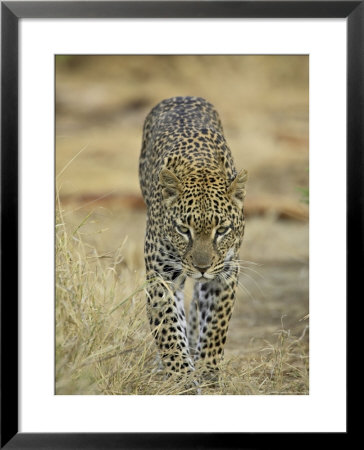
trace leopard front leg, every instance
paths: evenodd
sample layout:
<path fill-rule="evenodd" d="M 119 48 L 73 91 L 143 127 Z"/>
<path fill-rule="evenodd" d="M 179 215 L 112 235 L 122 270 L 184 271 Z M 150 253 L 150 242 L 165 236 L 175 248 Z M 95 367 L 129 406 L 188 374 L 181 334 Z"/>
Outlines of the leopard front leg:
<path fill-rule="evenodd" d="M 199 283 L 196 283 L 194 289 L 193 297 L 190 303 L 188 319 L 188 339 L 191 356 L 195 357 L 197 350 L 199 339 L 199 309 L 198 305 L 199 293 Z"/>
<path fill-rule="evenodd" d="M 195 357 L 196 363 L 203 366 L 204 374 L 205 378 L 216 379 L 219 365 L 223 358 L 224 350 L 224 346 L 226 341 L 228 328 L 235 300 L 235 292 L 237 284 L 237 272 L 231 273 L 228 279 L 222 279 L 218 278 L 205 283 L 196 283 L 196 290 L 198 290 L 198 298 L 200 314 L 200 331 L 199 340 Z"/>
<path fill-rule="evenodd" d="M 193 363 L 189 351 L 188 342 L 186 334 L 186 325 L 181 294 L 178 290 L 167 288 L 161 283 L 154 283 L 147 288 L 147 312 L 152 332 L 156 342 L 162 362 L 167 374 L 178 373 L 189 373 L 193 368 Z"/>

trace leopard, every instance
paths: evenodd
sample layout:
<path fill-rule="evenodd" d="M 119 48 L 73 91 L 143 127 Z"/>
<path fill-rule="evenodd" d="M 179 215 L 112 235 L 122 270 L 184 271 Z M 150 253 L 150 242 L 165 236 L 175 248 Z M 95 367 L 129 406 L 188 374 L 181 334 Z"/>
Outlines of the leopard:
<path fill-rule="evenodd" d="M 247 169 L 236 170 L 231 152 L 227 144 L 219 115 L 214 106 L 203 98 L 191 96 L 167 98 L 156 105 L 146 117 L 143 128 L 142 147 L 139 162 L 139 176 L 141 191 L 146 207 L 146 227 L 144 249 L 146 276 L 146 309 L 152 333 L 157 346 L 160 361 L 166 376 L 177 375 L 181 377 L 192 373 L 199 367 L 203 367 L 202 374 L 203 379 L 218 380 L 220 366 L 224 356 L 224 348 L 235 301 L 239 270 L 239 253 L 245 230 L 244 201 L 246 193 Z M 184 301 L 185 282 L 187 278 L 192 278 L 193 292 L 186 320 Z"/>

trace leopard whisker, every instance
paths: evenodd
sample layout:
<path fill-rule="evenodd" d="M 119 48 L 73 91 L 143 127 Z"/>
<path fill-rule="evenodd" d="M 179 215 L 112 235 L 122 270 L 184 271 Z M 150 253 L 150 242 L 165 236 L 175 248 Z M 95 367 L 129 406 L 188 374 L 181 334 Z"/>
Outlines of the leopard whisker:
<path fill-rule="evenodd" d="M 253 274 L 259 277 L 264 280 L 266 279 L 262 274 L 255 270 L 251 268 L 244 266 L 240 265 L 242 266 L 240 266 L 243 272 L 244 271 L 249 270 Z"/>
<path fill-rule="evenodd" d="M 260 292 L 264 297 L 265 295 L 261 288 L 255 279 L 250 275 L 243 270 L 241 269 L 245 269 L 244 266 L 242 266 L 236 263 L 236 261 L 231 261 L 231 264 L 227 264 L 231 267 L 236 267 L 239 269 L 238 274 L 246 277 L 252 281 L 256 287 Z M 244 285 L 245 289 L 248 289 L 245 287 Z M 239 280 L 238 281 L 239 283 Z"/>
<path fill-rule="evenodd" d="M 261 287 L 254 278 L 245 272 L 243 271 L 241 271 L 240 274 L 241 276 L 245 276 L 246 277 L 250 280 L 252 281 L 252 282 L 259 291 L 261 295 L 262 295 L 265 299 L 266 295 Z"/>
<path fill-rule="evenodd" d="M 255 262 L 247 260 L 239 259 L 235 259 L 234 257 L 233 261 L 241 262 L 241 263 L 253 265 L 258 266 L 262 266 L 262 264 Z"/>
<path fill-rule="evenodd" d="M 238 279 L 237 282 L 238 287 L 249 296 L 251 300 L 253 300 L 255 299 L 250 290 L 243 284 L 241 280 Z"/>
<path fill-rule="evenodd" d="M 255 270 L 250 267 L 248 267 L 239 263 L 239 260 L 233 260 L 228 263 L 231 263 L 236 264 L 240 269 L 244 269 L 239 272 L 242 273 L 245 271 L 243 270 L 248 270 L 252 272 L 258 276 L 263 279 L 265 279 L 265 278 L 262 274 Z"/>

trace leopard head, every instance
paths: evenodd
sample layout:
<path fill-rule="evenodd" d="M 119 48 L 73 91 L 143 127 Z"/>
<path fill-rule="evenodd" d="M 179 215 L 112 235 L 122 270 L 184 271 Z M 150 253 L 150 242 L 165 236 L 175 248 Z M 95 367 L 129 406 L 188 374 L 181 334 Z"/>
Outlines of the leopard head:
<path fill-rule="evenodd" d="M 244 220 L 243 207 L 247 177 L 247 171 L 243 169 L 231 180 L 227 180 L 225 175 L 220 170 L 202 169 L 192 171 L 188 176 L 178 177 L 171 170 L 164 168 L 159 174 L 162 202 L 162 214 L 161 221 L 164 237 L 172 245 L 175 252 L 179 257 L 186 274 L 194 279 L 204 281 L 228 274 L 230 270 L 234 268 L 234 259 L 241 244 L 244 232 Z"/>

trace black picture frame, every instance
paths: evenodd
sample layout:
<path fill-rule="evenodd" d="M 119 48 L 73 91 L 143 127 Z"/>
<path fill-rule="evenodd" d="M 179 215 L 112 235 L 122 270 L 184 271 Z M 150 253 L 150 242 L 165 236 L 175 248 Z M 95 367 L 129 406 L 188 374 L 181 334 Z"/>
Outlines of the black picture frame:
<path fill-rule="evenodd" d="M 364 272 L 363 257 L 363 197 L 364 101 L 364 1 L 257 1 L 96 1 L 57 1 L 1 2 L 1 160 L 1 444 L 1 448 L 12 449 L 59 449 L 174 448 L 258 448 L 265 442 L 267 447 L 275 435 L 248 433 L 78 433 L 18 433 L 18 281 L 18 182 L 18 74 L 18 21 L 23 18 L 337 18 L 347 18 L 347 305 L 360 292 L 359 283 Z M 290 440 L 297 439 L 297 435 L 287 434 L 280 437 L 280 447 L 284 446 Z M 309 436 L 307 432 L 300 440 L 301 446 Z M 348 433 L 338 433 L 347 438 Z"/>

